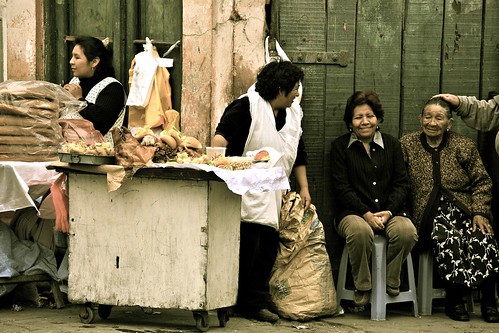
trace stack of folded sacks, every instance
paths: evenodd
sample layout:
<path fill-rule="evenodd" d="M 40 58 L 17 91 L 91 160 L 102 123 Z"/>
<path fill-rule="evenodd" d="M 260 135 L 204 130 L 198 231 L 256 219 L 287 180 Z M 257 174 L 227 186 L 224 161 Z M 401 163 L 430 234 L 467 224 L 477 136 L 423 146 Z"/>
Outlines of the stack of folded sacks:
<path fill-rule="evenodd" d="M 57 155 L 62 139 L 60 126 L 57 121 L 60 113 L 60 95 L 68 94 L 60 86 L 44 81 L 14 81 L 10 80 L 0 83 L 0 161 L 51 161 L 57 159 Z"/>

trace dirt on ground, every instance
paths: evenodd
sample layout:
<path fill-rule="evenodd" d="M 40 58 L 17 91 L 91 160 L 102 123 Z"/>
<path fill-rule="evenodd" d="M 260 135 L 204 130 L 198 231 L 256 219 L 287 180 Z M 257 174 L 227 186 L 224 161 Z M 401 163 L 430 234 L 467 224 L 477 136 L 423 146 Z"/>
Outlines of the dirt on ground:
<path fill-rule="evenodd" d="M 443 311 L 443 307 L 435 306 L 433 315 L 415 317 L 412 313 L 412 305 L 408 303 L 388 304 L 386 321 L 376 321 L 370 320 L 369 306 L 363 311 L 345 306 L 345 313 L 339 316 L 324 318 L 307 322 L 300 322 L 281 319 L 277 324 L 270 324 L 242 318 L 237 315 L 229 318 L 225 323 L 225 327 L 221 327 L 216 311 L 209 311 L 209 332 L 235 332 L 246 333 L 267 332 L 271 333 L 282 332 L 297 332 L 334 333 L 338 332 L 359 333 L 365 332 L 380 333 L 410 332 L 469 333 L 486 333 L 499 332 L 499 324 L 492 324 L 484 322 L 480 316 L 479 305 L 475 304 L 475 312 L 471 314 L 471 320 L 467 322 L 456 322 L 446 317 Z M 93 322 L 85 324 L 80 319 L 80 314 L 84 306 L 67 303 L 63 309 L 38 308 L 33 305 L 23 304 L 21 309 L 12 309 L 11 304 L 1 304 L 0 309 L 0 332 L 7 333 L 41 332 L 46 333 L 76 333 L 83 332 L 102 333 L 106 332 L 141 333 L 194 332 L 198 332 L 192 311 L 173 309 L 146 309 L 139 307 L 112 307 L 108 319 L 101 319 L 96 312 Z"/>

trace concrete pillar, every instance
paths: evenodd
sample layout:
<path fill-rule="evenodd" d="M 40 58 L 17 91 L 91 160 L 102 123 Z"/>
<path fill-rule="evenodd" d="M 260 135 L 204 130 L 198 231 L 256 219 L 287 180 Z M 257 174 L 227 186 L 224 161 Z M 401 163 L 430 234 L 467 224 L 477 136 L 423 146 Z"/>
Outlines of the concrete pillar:
<path fill-rule="evenodd" d="M 225 107 L 247 89 L 254 82 L 258 69 L 264 64 L 265 0 L 207 0 L 203 1 L 195 0 L 183 0 L 183 35 L 182 44 L 183 48 L 181 126 L 183 133 L 197 137 L 204 145 L 209 145 L 212 136 Z"/>
<path fill-rule="evenodd" d="M 43 66 L 37 69 L 37 57 L 43 65 L 43 40 L 43 22 L 41 10 L 41 1 L 31 0 L 0 0 L 0 14 L 2 15 L 3 45 L 2 45 L 4 61 L 4 78 L 16 80 L 33 80 L 37 79 L 39 75 L 39 71 L 43 71 Z"/>

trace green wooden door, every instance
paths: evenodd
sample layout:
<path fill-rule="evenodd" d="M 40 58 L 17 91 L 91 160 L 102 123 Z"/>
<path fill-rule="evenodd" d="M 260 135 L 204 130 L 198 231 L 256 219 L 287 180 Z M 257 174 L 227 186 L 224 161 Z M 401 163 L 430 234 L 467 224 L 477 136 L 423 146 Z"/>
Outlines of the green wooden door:
<path fill-rule="evenodd" d="M 140 1 L 110 0 L 63 0 L 55 1 L 45 0 L 46 59 L 45 70 L 45 80 L 57 83 L 67 82 L 70 77 L 69 58 L 73 46 L 71 41 L 72 37 L 79 35 L 88 35 L 98 37 L 108 37 L 112 39 L 113 60 L 118 80 L 128 86 L 128 72 L 133 58 L 136 53 L 143 51 L 143 45 L 146 37 L 151 38 L 161 56 L 174 44 L 182 38 L 182 2 L 171 0 L 167 1 L 157 0 Z M 172 90 L 172 101 L 174 109 L 180 111 L 181 95 L 181 43 L 175 48 L 167 56 L 174 59 L 174 68 L 169 68 Z"/>
<path fill-rule="evenodd" d="M 383 131 L 398 137 L 406 133 L 419 129 L 419 116 L 422 106 L 433 95 L 440 92 L 487 97 L 488 91 L 499 89 L 499 12 L 499 1 L 474 0 L 463 2 L 448 0 L 415 0 L 395 1 L 367 0 L 278 0 L 278 12 L 277 37 L 285 52 L 305 71 L 304 90 L 302 101 L 304 138 L 309 156 L 308 174 L 312 199 L 318 210 L 319 217 L 327 229 L 328 250 L 333 253 L 333 269 L 337 268 L 341 252 L 342 242 L 333 231 L 332 224 L 331 186 L 330 147 L 332 140 L 347 131 L 342 119 L 346 99 L 356 90 L 372 89 L 378 93 L 385 110 L 385 119 L 381 126 Z M 454 130 L 476 139 L 476 132 L 464 125 L 460 119 L 456 119 Z M 331 60 L 333 55 L 341 56 L 346 54 L 347 58 L 346 66 Z"/>

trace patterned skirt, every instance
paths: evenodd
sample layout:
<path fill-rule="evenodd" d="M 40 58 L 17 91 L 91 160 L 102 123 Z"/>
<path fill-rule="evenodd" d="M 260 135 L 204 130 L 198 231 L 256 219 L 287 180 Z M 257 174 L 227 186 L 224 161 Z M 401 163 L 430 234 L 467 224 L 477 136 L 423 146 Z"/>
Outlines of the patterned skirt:
<path fill-rule="evenodd" d="M 497 243 L 493 235 L 487 234 L 484 235 L 478 227 L 473 233 L 472 218 L 466 214 L 442 195 L 434 222 L 434 226 L 431 235 L 434 255 L 440 275 L 443 279 L 453 283 L 470 287 L 478 286 L 482 281 L 494 272 L 499 272 L 499 256 Z"/>

